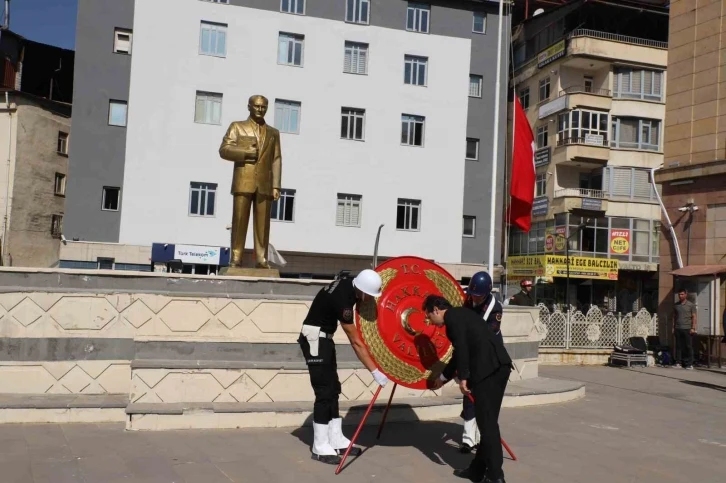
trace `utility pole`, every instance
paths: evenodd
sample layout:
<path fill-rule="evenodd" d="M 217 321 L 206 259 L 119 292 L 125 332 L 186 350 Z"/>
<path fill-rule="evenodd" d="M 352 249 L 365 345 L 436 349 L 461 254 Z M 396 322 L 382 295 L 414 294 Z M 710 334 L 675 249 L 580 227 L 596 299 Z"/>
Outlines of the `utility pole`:
<path fill-rule="evenodd" d="M 5 0 L 5 9 L 4 14 L 3 29 L 5 30 L 9 30 L 10 24 L 10 0 Z"/>

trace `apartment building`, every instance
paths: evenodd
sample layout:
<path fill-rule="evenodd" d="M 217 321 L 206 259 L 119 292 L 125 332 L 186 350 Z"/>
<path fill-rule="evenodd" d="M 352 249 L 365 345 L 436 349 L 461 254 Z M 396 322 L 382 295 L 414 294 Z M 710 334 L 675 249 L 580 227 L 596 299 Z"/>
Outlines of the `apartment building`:
<path fill-rule="evenodd" d="M 582 0 L 554 8 L 524 21 L 513 35 L 514 66 L 510 86 L 525 109 L 536 140 L 536 189 L 531 232 L 525 233 L 513 228 L 508 233 L 507 283 L 512 291 L 524 277 L 536 280 L 536 299 L 551 306 L 569 304 L 587 312 L 591 305 L 624 313 L 646 308 L 654 312 L 657 303 L 660 215 L 657 190 L 651 181 L 651 171 L 663 163 L 663 122 L 665 115 L 668 9 L 639 2 L 606 2 Z"/>
<path fill-rule="evenodd" d="M 65 237 L 69 240 L 61 255 L 61 267 L 145 269 L 165 256 L 176 257 L 180 244 L 222 253 L 210 263 L 186 261 L 184 270 L 205 273 L 224 263 L 232 212 L 231 164 L 220 159 L 217 151 L 229 122 L 247 119 L 247 100 L 251 94 L 264 94 L 271 102 L 266 121 L 282 132 L 282 197 L 272 207 L 271 243 L 289 262 L 282 272 L 319 275 L 368 266 L 379 226 L 383 225 L 378 256 L 416 255 L 446 263 L 486 263 L 489 235 L 492 136 L 497 35 L 497 2 L 481 1 L 325 0 L 158 0 L 152 3 L 130 0 L 80 0 L 77 31 L 74 143 L 71 147 Z M 501 129 L 499 174 L 503 180 L 505 129 Z M 176 33 L 160 28 L 160 20 Z M 251 229 L 246 246 L 251 247 Z"/>
<path fill-rule="evenodd" d="M 670 5 L 670 22 L 668 68 L 670 74 L 666 100 L 664 166 L 656 172 L 656 182 L 661 183 L 665 225 L 660 244 L 659 318 L 668 324 L 666 334 L 671 334 L 673 306 L 679 288 L 685 288 L 698 309 L 697 317 L 699 340 L 697 348 L 705 361 L 709 346 L 715 356 L 721 338 L 724 334 L 722 316 L 726 299 L 724 291 L 724 275 L 726 268 L 726 109 L 722 103 L 726 93 L 723 75 L 726 59 L 723 43 L 726 38 L 724 27 L 726 1 L 698 2 L 686 0 L 671 0 Z"/>

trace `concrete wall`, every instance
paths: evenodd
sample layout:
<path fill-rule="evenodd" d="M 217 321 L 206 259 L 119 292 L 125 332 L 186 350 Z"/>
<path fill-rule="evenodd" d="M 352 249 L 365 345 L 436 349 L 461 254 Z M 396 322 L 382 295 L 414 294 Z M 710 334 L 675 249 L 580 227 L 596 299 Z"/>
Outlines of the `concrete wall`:
<path fill-rule="evenodd" d="M 65 235 L 68 239 L 77 238 L 84 240 L 118 242 L 121 211 L 101 211 L 103 186 L 121 187 L 123 183 L 126 142 L 126 128 L 108 125 L 109 103 L 110 99 L 129 101 L 129 80 L 132 56 L 113 53 L 115 27 L 131 29 L 133 25 L 134 0 L 115 0 L 111 1 L 79 0 L 76 36 L 76 51 L 74 71 L 74 116 L 72 127 L 74 141 L 70 147 L 69 170 L 66 205 Z"/>
<path fill-rule="evenodd" d="M 67 156 L 57 153 L 58 131 L 69 133 L 71 121 L 68 117 L 52 113 L 48 110 L 18 98 L 17 158 L 14 175 L 13 200 L 7 251 L 8 260 L 12 266 L 45 267 L 55 266 L 58 261 L 60 239 L 51 235 L 52 214 L 64 214 L 64 197 L 55 194 L 55 173 L 67 174 Z"/>

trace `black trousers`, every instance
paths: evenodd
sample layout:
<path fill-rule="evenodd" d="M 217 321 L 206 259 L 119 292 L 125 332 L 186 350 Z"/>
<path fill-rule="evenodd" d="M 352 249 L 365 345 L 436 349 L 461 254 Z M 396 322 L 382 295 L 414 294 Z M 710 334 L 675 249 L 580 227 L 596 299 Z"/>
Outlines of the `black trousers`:
<path fill-rule="evenodd" d="M 480 433 L 480 445 L 475 457 L 470 466 L 472 473 L 477 476 L 484 475 L 493 480 L 504 478 L 503 469 L 503 453 L 498 419 L 506 387 L 511 370 L 511 366 L 502 366 L 490 376 L 475 384 L 472 392 L 475 400 L 474 404 L 477 423 Z"/>
<path fill-rule="evenodd" d="M 675 361 L 677 363 L 681 363 L 685 368 L 693 365 L 693 355 L 692 336 L 690 333 L 690 329 L 675 329 L 676 348 Z"/>
<path fill-rule="evenodd" d="M 466 421 L 470 421 L 470 420 L 475 418 L 475 409 L 474 405 L 468 397 L 464 397 L 462 404 L 462 411 L 459 416 Z M 503 337 L 500 330 L 496 332 L 496 336 L 503 342 Z"/>
<path fill-rule="evenodd" d="M 318 424 L 328 424 L 331 419 L 339 418 L 339 396 L 341 392 L 341 386 L 337 370 L 337 363 L 335 345 L 332 339 L 323 338 L 319 340 L 319 356 L 314 358 L 310 356 L 308 340 L 300 336 L 299 342 L 308 366 L 310 381 L 315 397 L 313 412 L 313 421 Z"/>

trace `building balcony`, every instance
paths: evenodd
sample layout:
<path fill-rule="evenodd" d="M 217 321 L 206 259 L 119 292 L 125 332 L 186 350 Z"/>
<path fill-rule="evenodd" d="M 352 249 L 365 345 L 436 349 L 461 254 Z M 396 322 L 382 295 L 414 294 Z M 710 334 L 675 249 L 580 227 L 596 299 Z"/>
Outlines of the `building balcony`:
<path fill-rule="evenodd" d="M 563 188 L 555 191 L 552 206 L 552 210 L 554 214 L 581 210 L 591 212 L 600 212 L 604 215 L 608 208 L 607 192 L 600 190 L 573 188 Z"/>
<path fill-rule="evenodd" d="M 576 29 L 569 34 L 569 54 L 576 56 L 586 56 L 594 58 L 609 59 L 640 64 L 660 66 L 660 67 L 667 68 L 668 43 L 664 42 L 586 29 Z"/>
<path fill-rule="evenodd" d="M 605 165 L 608 161 L 610 156 L 610 145 L 605 136 L 589 134 L 583 137 L 562 137 L 558 139 L 556 147 L 553 154 L 553 163 L 582 167 L 592 166 L 597 167 Z"/>
<path fill-rule="evenodd" d="M 612 106 L 612 92 L 607 89 L 596 89 L 589 86 L 570 86 L 559 92 L 559 97 L 567 96 L 567 106 L 569 109 L 584 108 L 592 108 L 600 110 L 610 110 Z"/>

